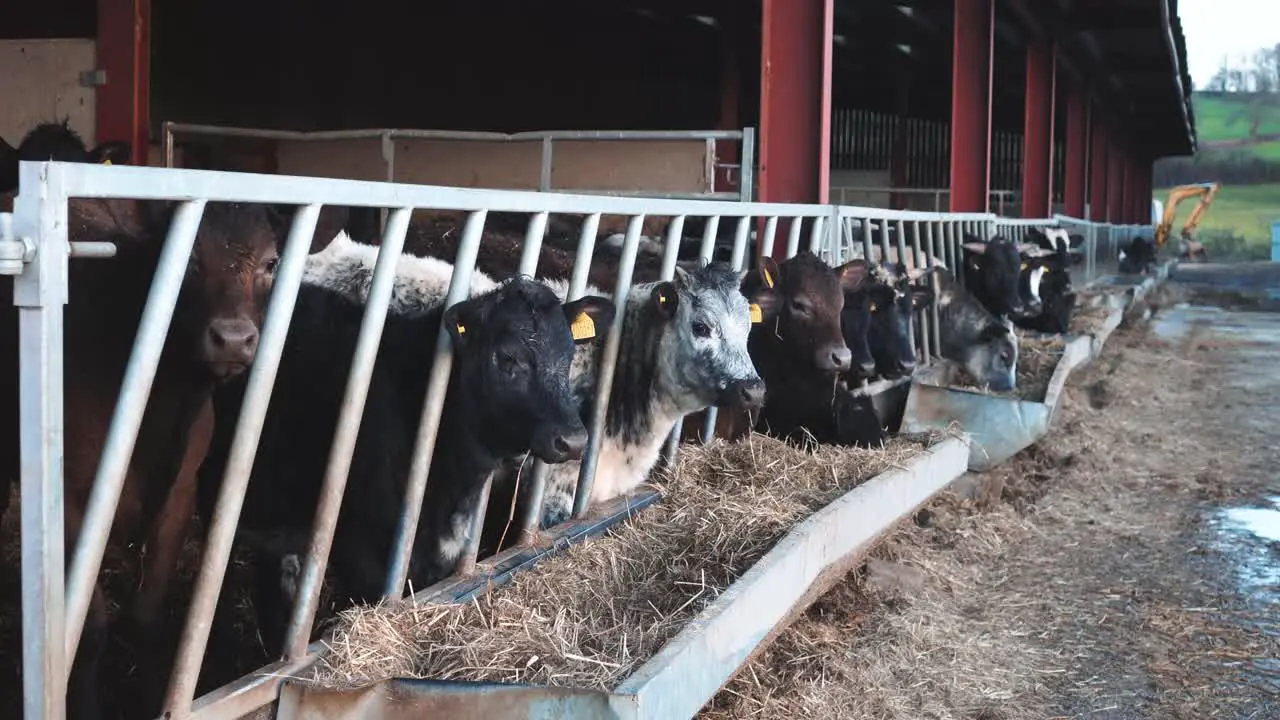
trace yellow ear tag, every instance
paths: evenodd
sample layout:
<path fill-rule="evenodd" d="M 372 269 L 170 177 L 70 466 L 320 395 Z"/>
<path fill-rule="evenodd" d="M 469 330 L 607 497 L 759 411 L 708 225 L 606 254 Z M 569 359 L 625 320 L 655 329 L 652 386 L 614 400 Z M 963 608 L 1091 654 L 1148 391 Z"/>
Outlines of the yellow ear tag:
<path fill-rule="evenodd" d="M 465 326 L 459 322 L 456 326 L 457 333 L 461 335 L 465 334 L 466 330 Z"/>
<path fill-rule="evenodd" d="M 594 338 L 596 334 L 594 322 L 590 316 L 585 312 L 581 312 L 571 324 L 570 328 L 574 341 Z"/>
<path fill-rule="evenodd" d="M 774 283 L 773 278 L 767 268 L 762 268 L 762 272 L 766 283 L 769 288 L 774 288 Z"/>
<path fill-rule="evenodd" d="M 760 324 L 763 320 L 762 310 L 759 304 L 755 303 L 750 303 L 750 316 L 752 324 Z"/>
<path fill-rule="evenodd" d="M 1021 264 L 1021 268 L 1022 270 L 1026 270 L 1028 268 L 1028 264 L 1024 262 L 1024 263 Z"/>
<path fill-rule="evenodd" d="M 874 313 L 877 309 L 877 305 L 873 303 L 870 306 L 869 311 Z"/>
<path fill-rule="evenodd" d="M 658 297 L 659 303 L 661 304 L 665 304 L 668 300 L 665 294 L 660 293 Z"/>
<path fill-rule="evenodd" d="M 112 165 L 112 164 L 109 158 L 104 160 L 101 164 L 105 166 L 109 166 Z"/>

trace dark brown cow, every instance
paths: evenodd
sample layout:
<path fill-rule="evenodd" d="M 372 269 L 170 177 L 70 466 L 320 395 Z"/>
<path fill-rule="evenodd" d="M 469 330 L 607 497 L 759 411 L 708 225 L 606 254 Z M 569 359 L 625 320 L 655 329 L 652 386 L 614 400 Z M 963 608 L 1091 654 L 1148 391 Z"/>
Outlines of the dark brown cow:
<path fill-rule="evenodd" d="M 145 529 L 148 561 L 135 619 L 142 623 L 144 639 L 154 639 L 159 610 L 194 503 L 194 475 L 210 436 L 209 400 L 214 386 L 242 373 L 254 359 L 259 333 L 290 219 L 262 206 L 211 203 L 206 207 L 131 459 L 112 530 L 114 542 L 135 543 Z M 77 536 L 171 214 L 168 204 L 134 201 L 77 201 L 69 209 L 73 241 L 111 241 L 117 245 L 117 256 L 112 260 L 71 261 L 70 298 L 65 310 L 65 530 L 68 560 Z M 105 601 L 100 588 L 96 589 L 68 688 L 68 715 L 74 718 L 98 718 L 102 712 L 97 669 L 108 631 Z M 12 478 L 18 475 L 18 357 L 15 350 L 0 354 L 4 414 L 0 454 Z M 342 212 L 325 210 L 313 239 L 312 251 L 332 240 L 343 220 Z M 8 348 L 17 348 L 17 311 L 7 307 L 2 321 Z M 143 674 L 153 682 L 164 682 L 160 665 Z"/>

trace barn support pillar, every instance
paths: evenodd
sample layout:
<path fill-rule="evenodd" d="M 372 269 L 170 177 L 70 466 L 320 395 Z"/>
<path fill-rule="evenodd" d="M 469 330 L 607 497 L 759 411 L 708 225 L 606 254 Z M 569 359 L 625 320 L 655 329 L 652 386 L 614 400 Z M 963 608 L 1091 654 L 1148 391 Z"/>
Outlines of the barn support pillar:
<path fill-rule="evenodd" d="M 97 69 L 105 72 L 107 82 L 96 89 L 96 142 L 127 141 L 132 145 L 131 164 L 145 165 L 148 157 L 149 121 L 151 0 L 97 0 Z"/>
<path fill-rule="evenodd" d="M 1088 144 L 1088 122 L 1089 98 L 1077 82 L 1073 82 L 1068 85 L 1066 96 L 1067 108 L 1065 134 L 1065 163 L 1064 214 L 1071 217 L 1080 218 L 1085 217 L 1087 174 L 1089 149 Z"/>
<path fill-rule="evenodd" d="M 994 38 L 994 0 L 954 0 L 953 76 L 952 97 L 950 180 L 950 211 L 955 212 L 986 212 L 989 206 L 991 117 L 990 101 L 992 84 L 992 54 Z"/>
<path fill-rule="evenodd" d="M 1022 218 L 1044 218 L 1049 216 L 1052 203 L 1054 168 L 1054 127 L 1056 112 L 1056 44 L 1046 40 L 1034 40 L 1028 45 L 1026 59 L 1026 78 L 1024 120 L 1024 162 L 1022 182 Z"/>
<path fill-rule="evenodd" d="M 1096 104 L 1091 104 L 1090 119 L 1090 148 L 1091 152 L 1088 196 L 1089 200 L 1088 219 L 1097 222 L 1105 222 L 1107 215 L 1108 150 L 1107 131 L 1100 109 Z"/>
<path fill-rule="evenodd" d="M 1104 217 L 1111 223 L 1120 223 L 1122 215 L 1121 205 L 1123 197 L 1123 184 L 1124 180 L 1123 165 L 1123 157 L 1124 149 L 1118 133 L 1114 127 L 1109 127 L 1107 132 L 1108 152 L 1107 205 L 1107 212 Z"/>

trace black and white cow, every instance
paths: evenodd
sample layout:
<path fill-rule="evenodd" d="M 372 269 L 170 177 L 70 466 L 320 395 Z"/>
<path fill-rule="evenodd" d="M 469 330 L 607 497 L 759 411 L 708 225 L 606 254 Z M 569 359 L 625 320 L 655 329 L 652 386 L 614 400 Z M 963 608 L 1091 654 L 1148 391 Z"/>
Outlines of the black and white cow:
<path fill-rule="evenodd" d="M 1019 282 L 1024 263 L 1019 246 L 1003 237 L 997 236 L 985 243 L 972 236 L 966 236 L 967 241 L 963 244 L 965 288 L 990 312 L 997 317 L 1015 319 L 1034 316 L 1040 313 L 1040 300 L 1030 288 L 1022 292 Z"/>
<path fill-rule="evenodd" d="M 977 299 L 958 284 L 949 270 L 940 262 L 935 262 L 934 281 L 935 296 L 933 300 L 938 306 L 940 355 L 960 366 L 981 385 L 997 392 L 1007 392 L 1016 389 L 1018 350 L 1018 341 L 1011 321 L 997 317 L 985 308 Z M 908 269 L 908 273 L 916 286 L 927 275 L 926 270 Z"/>
<path fill-rule="evenodd" d="M 377 600 L 384 587 L 396 531 L 401 519 L 408 474 L 440 328 L 446 328 L 452 340 L 454 359 L 409 568 L 410 587 L 421 589 L 448 575 L 466 544 L 473 514 L 486 478 L 502 459 L 528 452 L 552 464 L 580 458 L 588 436 L 569 383 L 576 346 L 571 321 L 607 328 L 616 312 L 610 300 L 592 295 L 565 304 L 547 285 L 520 276 L 497 284 L 477 272 L 472 286 L 479 293 L 446 309 L 443 305 L 452 267 L 438 260 L 405 256 L 398 263 L 396 284 L 368 390 L 331 555 L 338 599 L 359 602 Z M 255 601 L 264 638 L 273 652 L 279 645 L 296 581 L 287 571 L 296 571 L 308 537 L 327 464 L 327 451 L 335 434 L 376 251 L 340 234 L 324 252 L 310 256 L 265 421 L 238 530 L 260 555 Z M 210 452 L 200 472 L 200 506 L 208 518 L 222 478 L 244 390 L 244 382 L 228 385 L 215 398 L 216 426 Z"/>
<path fill-rule="evenodd" d="M 1032 243 L 1022 246 L 1023 268 L 1020 280 L 1024 292 L 1035 295 L 1040 301 L 1041 311 L 1038 315 L 1013 319 L 1016 325 L 1026 329 L 1048 333 L 1067 333 L 1077 297 L 1070 276 L 1070 267 L 1083 261 L 1084 256 L 1078 249 L 1083 240 L 1082 235 L 1071 236 L 1061 228 L 1047 228 L 1042 231 L 1032 228 L 1028 235 Z"/>

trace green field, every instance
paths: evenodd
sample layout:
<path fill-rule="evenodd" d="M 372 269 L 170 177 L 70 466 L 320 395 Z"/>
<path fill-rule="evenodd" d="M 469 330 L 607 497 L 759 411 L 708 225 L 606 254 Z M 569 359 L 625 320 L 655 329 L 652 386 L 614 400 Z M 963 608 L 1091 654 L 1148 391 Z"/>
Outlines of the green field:
<path fill-rule="evenodd" d="M 1212 253 L 1217 240 L 1226 232 L 1241 238 L 1252 254 L 1269 256 L 1271 241 L 1271 223 L 1280 219 L 1280 183 L 1242 186 L 1223 185 L 1205 215 L 1197 232 L 1199 239 L 1207 244 Z M 1179 206 L 1171 235 L 1171 242 L 1175 242 L 1181 228 L 1196 205 L 1195 198 L 1182 201 Z M 1165 188 L 1156 190 L 1155 199 L 1167 204 L 1169 190 Z"/>
<path fill-rule="evenodd" d="M 1206 96 L 1200 93 L 1194 93 L 1193 100 L 1197 133 L 1202 149 L 1207 149 L 1214 141 L 1235 140 L 1248 137 L 1251 124 L 1247 111 L 1247 95 L 1235 100 L 1230 96 Z M 1280 160 L 1280 142 L 1273 141 L 1235 148 L 1229 150 L 1248 152 L 1266 159 Z M 1259 135 L 1280 134 L 1280 107 L 1270 107 L 1265 112 L 1258 129 Z"/>

